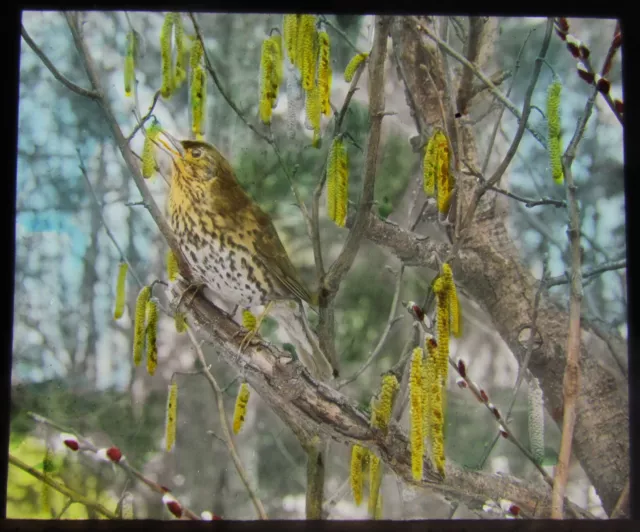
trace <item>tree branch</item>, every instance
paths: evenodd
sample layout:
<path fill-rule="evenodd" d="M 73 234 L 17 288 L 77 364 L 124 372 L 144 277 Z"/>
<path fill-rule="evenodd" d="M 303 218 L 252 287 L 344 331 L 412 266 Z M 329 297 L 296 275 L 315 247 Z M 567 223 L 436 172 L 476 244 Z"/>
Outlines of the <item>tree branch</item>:
<path fill-rule="evenodd" d="M 613 271 L 627 268 L 626 259 L 622 260 L 615 261 L 597 266 L 589 270 L 583 271 L 581 275 L 583 279 L 584 279 L 598 275 L 608 271 Z M 571 276 L 566 274 L 549 279 L 546 284 L 546 288 L 571 283 Z"/>
<path fill-rule="evenodd" d="M 370 127 L 365 157 L 362 193 L 359 204 L 355 222 L 337 259 L 331 266 L 324 280 L 324 286 L 330 293 L 335 294 L 342 280 L 353 264 L 362 240 L 365 225 L 373 204 L 375 181 L 382 122 L 384 114 L 384 91 L 385 85 L 384 70 L 387 48 L 387 43 L 390 21 L 389 17 L 383 16 L 376 16 L 374 44 L 369 65 L 370 69 L 369 86 L 370 90 L 369 105 Z"/>
<path fill-rule="evenodd" d="M 564 371 L 563 392 L 564 397 L 562 424 L 562 435 L 558 460 L 555 472 L 552 499 L 552 518 L 562 519 L 564 496 L 568 477 L 572 445 L 576 419 L 576 412 L 580 383 L 581 302 L 583 297 L 581 266 L 580 225 L 580 213 L 577 195 L 577 187 L 574 181 L 571 167 L 575 158 L 578 145 L 584 135 L 598 92 L 597 88 L 594 88 L 585 108 L 572 139 L 568 146 L 562 159 L 562 163 L 566 185 L 567 202 L 569 207 L 568 233 L 571 252 L 571 273 L 569 319 L 569 327 L 566 348 L 566 366 Z"/>
<path fill-rule="evenodd" d="M 43 474 L 34 468 L 28 465 L 18 458 L 9 453 L 9 463 L 29 474 L 44 483 L 53 488 L 64 496 L 68 497 L 70 501 L 79 503 L 95 511 L 108 519 L 118 519 L 117 515 L 109 510 L 99 503 L 90 499 L 61 483 L 56 481 L 49 476 Z"/>
<path fill-rule="evenodd" d="M 238 454 L 230 431 L 225 408 L 224 403 L 223 393 L 215 378 L 209 369 L 203 352 L 191 328 L 187 327 L 187 333 L 198 358 L 202 366 L 202 371 L 213 390 L 224 437 L 224 441 L 230 454 L 235 467 L 246 489 L 260 519 L 267 520 L 268 518 L 263 505 L 251 485 L 246 471 Z"/>
<path fill-rule="evenodd" d="M 392 422 L 387 436 L 370 427 L 368 416 L 361 412 L 353 401 L 323 383 L 314 380 L 298 361 L 294 361 L 288 353 L 268 344 L 251 345 L 239 355 L 239 326 L 198 292 L 190 306 L 191 315 L 201 326 L 201 330 L 219 349 L 219 356 L 232 367 L 244 372 L 247 381 L 273 410 L 300 437 L 312 442 L 316 435 L 349 445 L 357 443 L 375 451 L 392 470 L 407 482 L 417 487 L 437 490 L 476 508 L 480 507 L 487 498 L 499 499 L 506 495 L 522 508 L 523 513 L 530 515 L 549 515 L 550 489 L 529 484 L 508 476 L 487 474 L 464 470 L 451 465 L 447 465 L 447 477 L 443 482 L 429 463 L 425 463 L 424 480 L 416 483 L 412 477 L 408 438 L 396 422 Z M 186 285 L 183 280 L 179 280 L 169 289 L 168 296 L 173 299 L 180 296 Z M 573 510 L 582 516 L 588 516 L 588 513 L 572 505 Z"/>
<path fill-rule="evenodd" d="M 97 100 L 101 98 L 101 93 L 97 91 L 85 89 L 75 84 L 62 75 L 44 53 L 31 38 L 23 25 L 21 25 L 21 34 L 23 38 L 34 52 L 41 60 L 54 77 L 70 90 L 84 97 Z"/>

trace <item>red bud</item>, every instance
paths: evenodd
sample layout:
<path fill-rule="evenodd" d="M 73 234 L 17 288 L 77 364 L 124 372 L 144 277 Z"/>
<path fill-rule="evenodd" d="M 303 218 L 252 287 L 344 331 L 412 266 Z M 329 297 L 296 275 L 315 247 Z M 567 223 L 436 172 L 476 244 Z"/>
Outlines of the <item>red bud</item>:
<path fill-rule="evenodd" d="M 514 504 L 510 506 L 509 511 L 512 514 L 516 516 L 518 516 L 520 512 L 520 508 L 516 505 Z"/>
<path fill-rule="evenodd" d="M 120 450 L 116 447 L 114 446 L 107 449 L 106 454 L 109 459 L 114 462 L 117 463 L 122 459 L 122 454 Z"/>
<path fill-rule="evenodd" d="M 624 105 L 622 101 L 617 99 L 615 100 L 614 101 L 614 105 L 616 109 L 619 114 L 623 114 L 624 110 Z"/>
<path fill-rule="evenodd" d="M 480 393 L 481 397 L 484 402 L 489 402 L 488 397 L 486 393 L 482 388 L 480 391 Z"/>
<path fill-rule="evenodd" d="M 596 83 L 596 88 L 597 86 L 598 91 L 605 95 L 607 95 L 610 89 L 610 83 L 606 78 L 600 77 L 599 78 Z"/>
<path fill-rule="evenodd" d="M 459 359 L 457 363 L 457 367 L 458 371 L 461 376 L 461 377 L 466 378 L 466 366 L 463 360 L 461 359 Z"/>
<path fill-rule="evenodd" d="M 63 441 L 63 442 L 68 448 L 76 452 L 79 448 L 79 444 L 77 440 L 73 439 L 67 439 Z"/>

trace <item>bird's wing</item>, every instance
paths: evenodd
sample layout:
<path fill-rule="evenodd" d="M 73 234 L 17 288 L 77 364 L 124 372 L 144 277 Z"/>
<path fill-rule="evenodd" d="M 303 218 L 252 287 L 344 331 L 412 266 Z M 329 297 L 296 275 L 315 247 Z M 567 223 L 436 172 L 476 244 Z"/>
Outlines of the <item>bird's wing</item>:
<path fill-rule="evenodd" d="M 311 304 L 312 300 L 312 296 L 301 280 L 295 267 L 291 262 L 287 253 L 278 235 L 276 230 L 267 214 L 260 209 L 256 209 L 254 214 L 258 230 L 255 243 L 256 256 L 261 261 L 265 268 L 281 282 L 294 296 Z"/>

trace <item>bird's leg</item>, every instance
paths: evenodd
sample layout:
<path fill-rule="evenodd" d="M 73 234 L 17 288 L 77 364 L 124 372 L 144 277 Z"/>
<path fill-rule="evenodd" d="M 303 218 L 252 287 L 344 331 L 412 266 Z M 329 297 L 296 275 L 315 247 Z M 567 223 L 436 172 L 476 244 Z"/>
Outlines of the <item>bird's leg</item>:
<path fill-rule="evenodd" d="M 251 342 L 258 332 L 261 325 L 263 321 L 267 316 L 273 305 L 271 300 L 266 306 L 262 313 L 257 317 L 255 327 L 247 333 L 243 339 L 240 344 L 239 351 L 242 352 Z"/>
<path fill-rule="evenodd" d="M 190 306 L 195 298 L 199 290 L 200 290 L 207 285 L 204 283 L 191 283 L 182 293 L 179 298 L 176 306 L 176 310 L 179 310 L 186 295 L 190 290 L 194 290 L 192 296 L 187 306 Z"/>

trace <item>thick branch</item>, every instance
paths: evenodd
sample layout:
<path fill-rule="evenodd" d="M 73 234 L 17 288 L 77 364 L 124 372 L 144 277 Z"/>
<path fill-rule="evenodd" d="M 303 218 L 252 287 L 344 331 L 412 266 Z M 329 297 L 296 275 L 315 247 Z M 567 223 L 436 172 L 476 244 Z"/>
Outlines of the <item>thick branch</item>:
<path fill-rule="evenodd" d="M 219 350 L 219 356 L 231 366 L 243 372 L 250 385 L 285 423 L 294 430 L 298 438 L 313 442 L 316 437 L 329 438 L 346 445 L 358 443 L 376 452 L 396 474 L 417 487 L 435 489 L 476 508 L 480 508 L 487 498 L 498 499 L 507 496 L 522 508 L 524 514 L 531 516 L 549 515 L 550 507 L 550 489 L 546 486 L 533 485 L 508 476 L 487 474 L 464 470 L 448 464 L 446 480 L 441 481 L 429 463 L 425 463 L 424 480 L 420 482 L 413 481 L 408 437 L 396 422 L 392 422 L 387 436 L 370 428 L 368 416 L 359 410 L 356 403 L 323 383 L 313 380 L 303 366 L 287 353 L 267 344 L 251 345 L 239 356 L 239 326 L 198 293 L 190 308 L 191 314 L 201 326 L 201 331 Z M 187 286 L 182 280 L 170 287 L 169 298 L 177 298 Z M 583 517 L 588 514 L 571 504 L 574 511 Z"/>
<path fill-rule="evenodd" d="M 581 333 L 580 357 L 583 380 L 577 401 L 579 406 L 574 435 L 574 452 L 597 491 L 607 512 L 611 512 L 623 489 L 629 470 L 629 437 L 628 384 L 606 344 L 588 323 L 584 323 Z M 522 342 L 519 334 L 523 327 L 530 326 L 537 284 L 536 280 L 522 263 L 521 257 L 507 231 L 508 208 L 488 209 L 468 227 L 456 261 L 452 265 L 455 277 L 473 300 L 484 308 L 498 332 L 519 362 L 523 361 L 526 351 L 526 342 Z M 541 298 L 537 324 L 543 342 L 533 350 L 529 369 L 539 380 L 544 393 L 548 410 L 558 422 L 563 402 L 563 378 L 566 358 L 566 334 L 570 316 L 545 292 Z M 429 112 L 433 111 L 433 97 L 431 85 L 424 82 L 419 65 L 424 63 L 435 72 L 435 77 L 444 76 L 430 60 L 429 53 L 424 49 L 432 43 L 422 39 L 425 23 L 414 18 L 402 18 L 392 25 L 394 44 L 411 97 L 407 99 L 419 121 L 425 122 Z M 367 238 L 392 250 L 409 264 L 420 264 L 435 269 L 437 265 L 435 251 L 442 257 L 448 256 L 449 246 L 426 239 L 371 217 L 366 232 Z M 475 133 L 468 124 L 461 124 L 465 159 L 475 167 L 479 167 Z M 474 186 L 467 181 L 471 178 L 462 174 L 458 182 L 465 192 Z M 497 197 L 497 205 L 506 201 Z"/>
<path fill-rule="evenodd" d="M 362 192 L 355 222 L 338 257 L 329 270 L 325 279 L 325 287 L 332 293 L 337 292 L 340 283 L 353 264 L 363 238 L 364 228 L 373 204 L 375 181 L 382 121 L 384 114 L 384 89 L 385 85 L 384 68 L 386 57 L 390 18 L 385 16 L 377 16 L 373 49 L 371 53 L 369 85 L 370 90 L 369 105 L 370 127 L 365 157 L 363 184 Z"/>

